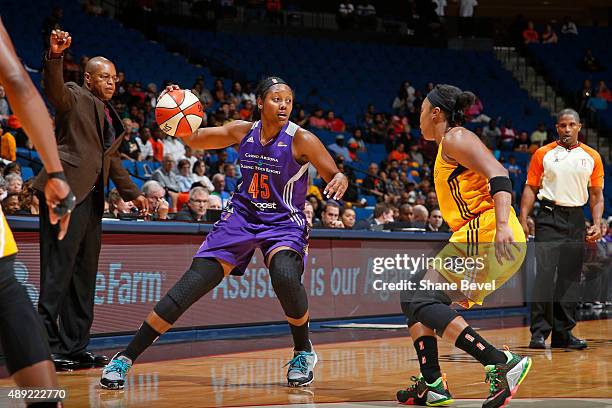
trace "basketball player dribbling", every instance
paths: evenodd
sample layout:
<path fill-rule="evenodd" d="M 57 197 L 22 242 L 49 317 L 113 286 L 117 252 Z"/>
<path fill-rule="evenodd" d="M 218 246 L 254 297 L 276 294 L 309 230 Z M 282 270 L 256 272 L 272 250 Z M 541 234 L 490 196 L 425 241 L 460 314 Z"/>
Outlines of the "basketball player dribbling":
<path fill-rule="evenodd" d="M 316 136 L 289 121 L 294 97 L 292 89 L 279 77 L 269 77 L 259 82 L 256 93 L 261 119 L 255 122 L 235 121 L 220 127 L 203 128 L 183 140 L 194 149 L 218 149 L 239 143 L 239 158 L 243 180 L 229 202 L 221 217 L 195 255 L 191 267 L 158 303 L 147 317 L 126 349 L 116 354 L 104 369 L 100 383 L 103 388 L 120 389 L 124 387 L 127 373 L 138 356 L 162 334 L 166 332 L 191 305 L 215 287 L 229 274 L 242 275 L 256 248 L 260 248 L 269 271 L 271 282 L 289 323 L 294 343 L 294 357 L 288 364 L 287 380 L 290 386 L 306 386 L 313 381 L 317 357 L 309 340 L 308 327 L 309 318 L 307 294 L 301 282 L 308 242 L 309 229 L 303 210 L 308 181 L 308 167 L 311 163 L 328 183 L 324 193 L 330 198 L 340 199 L 348 186 L 347 178 L 338 170 L 333 159 Z M 165 91 L 179 88 L 170 86 Z"/>
<path fill-rule="evenodd" d="M 58 390 L 57 378 L 43 326 L 24 288 L 16 279 L 14 273 L 14 262 L 18 249 L 10 228 L 0 207 L 0 337 L 9 372 L 17 385 L 22 388 L 32 388 L 50 390 Z M 45 196 L 50 212 L 49 216 L 52 224 L 58 224 L 57 231 L 60 240 L 67 234 L 71 211 L 75 205 L 75 198 L 67 183 L 60 160 L 51 120 L 45 105 L 16 54 L 11 40 L 0 18 L 0 84 L 4 86 L 12 109 L 19 119 L 28 136 L 34 144 L 40 156 L 49 177 L 45 185 Z M 55 407 L 63 405 L 54 394 L 51 399 L 26 400 L 27 407 Z"/>
<path fill-rule="evenodd" d="M 521 265 L 525 255 L 525 235 L 511 205 L 512 186 L 507 172 L 475 134 L 461 126 L 465 109 L 473 104 L 475 96 L 450 85 L 437 85 L 427 96 L 421 107 L 420 126 L 424 139 L 437 141 L 438 149 L 434 171 L 434 182 L 443 217 L 453 231 L 449 244 L 437 255 L 439 259 L 480 258 L 485 260 L 480 270 L 473 269 L 468 273 L 438 265 L 414 275 L 418 282 L 455 283 L 459 289 L 462 280 L 470 284 L 495 284 L 497 288 L 514 275 Z M 450 290 L 444 291 L 433 288 L 402 293 L 402 309 L 407 318 L 409 329 L 420 364 L 420 375 L 411 378 L 414 384 L 396 394 L 399 402 L 409 405 L 442 406 L 451 404 L 453 400 L 438 362 L 436 334 L 472 356 L 485 366 L 485 380 L 489 383 L 490 393 L 482 406 L 486 408 L 506 406 L 531 367 L 531 359 L 495 347 L 487 342 L 449 306 L 454 302 L 468 308 L 483 301 L 494 289 L 474 286 L 478 289 Z"/>

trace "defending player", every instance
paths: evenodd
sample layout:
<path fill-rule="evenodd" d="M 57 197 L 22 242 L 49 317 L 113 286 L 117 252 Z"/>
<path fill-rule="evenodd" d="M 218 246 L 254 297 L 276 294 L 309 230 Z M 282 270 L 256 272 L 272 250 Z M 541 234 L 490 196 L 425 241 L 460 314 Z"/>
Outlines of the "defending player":
<path fill-rule="evenodd" d="M 421 107 L 420 124 L 424 139 L 435 140 L 438 146 L 434 175 L 435 186 L 444 219 L 454 231 L 449 244 L 438 254 L 437 259 L 464 259 L 480 257 L 482 268 L 475 267 L 465 272 L 447 264 L 437 265 L 414 276 L 416 280 L 437 283 L 456 283 L 460 289 L 461 281 L 471 284 L 495 283 L 497 289 L 520 268 L 525 255 L 525 235 L 511 205 L 511 183 L 507 172 L 475 134 L 461 126 L 464 109 L 474 103 L 474 95 L 451 85 L 437 85 L 428 95 Z M 485 408 L 506 406 L 530 369 L 532 359 L 497 349 L 486 341 L 449 306 L 454 302 L 468 308 L 475 304 L 482 304 L 485 297 L 495 289 L 489 289 L 419 290 L 402 293 L 402 309 L 406 315 L 422 373 L 412 379 L 415 383 L 407 389 L 397 392 L 399 402 L 412 405 L 443 406 L 453 402 L 438 362 L 436 334 L 468 353 L 485 366 L 486 380 L 490 385 L 490 395 L 483 404 Z"/>
<path fill-rule="evenodd" d="M 17 251 L 17 246 L 4 215 L 0 208 L 0 335 L 8 369 L 13 379 L 20 388 L 58 389 L 56 374 L 43 327 L 35 310 L 23 286 L 19 284 L 14 275 L 14 262 Z M 42 100 L 16 54 L 11 40 L 0 18 L 0 82 L 4 87 L 11 106 L 29 137 L 34 144 L 49 175 L 49 179 L 45 186 L 45 195 L 50 211 L 50 218 L 53 224 L 60 223 L 58 230 L 60 240 L 66 235 L 71 211 L 75 204 L 75 198 L 65 180 L 50 117 Z M 31 402 L 30 407 L 58 406 L 58 402 L 47 401 Z"/>
<path fill-rule="evenodd" d="M 328 183 L 325 194 L 336 199 L 342 198 L 348 184 L 347 179 L 337 168 L 332 158 L 316 136 L 289 121 L 294 97 L 292 89 L 280 78 L 270 77 L 260 82 L 257 89 L 257 103 L 262 119 L 255 122 L 235 121 L 220 127 L 203 128 L 183 140 L 194 149 L 217 149 L 238 144 L 243 180 L 221 217 L 196 254 L 190 268 L 149 314 L 126 349 L 116 354 L 104 370 L 100 383 L 103 388 L 120 389 L 124 387 L 127 372 L 137 357 L 175 322 L 192 304 L 214 288 L 229 274 L 242 275 L 256 248 L 260 247 L 269 270 L 272 285 L 284 311 L 294 340 L 294 358 L 290 361 L 287 375 L 288 383 L 293 386 L 306 386 L 314 380 L 313 370 L 317 360 L 308 336 L 308 302 L 306 292 L 301 282 L 308 242 L 309 229 L 303 211 L 307 186 L 307 170 L 310 162 Z"/>

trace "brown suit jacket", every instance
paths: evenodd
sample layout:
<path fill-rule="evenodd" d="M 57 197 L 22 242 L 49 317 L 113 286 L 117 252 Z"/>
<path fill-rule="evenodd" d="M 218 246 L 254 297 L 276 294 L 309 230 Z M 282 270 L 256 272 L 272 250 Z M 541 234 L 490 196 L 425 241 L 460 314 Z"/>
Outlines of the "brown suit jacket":
<path fill-rule="evenodd" d="M 118 131 L 110 149 L 104 150 L 103 134 L 105 121 L 104 103 L 85 87 L 72 82 L 64 83 L 63 76 L 63 58 L 45 60 L 43 84 L 47 97 L 56 110 L 55 126 L 59 155 L 68 182 L 79 204 L 97 182 L 101 171 L 103 176 L 104 186 L 107 186 L 109 175 L 115 184 L 122 198 L 126 201 L 131 201 L 141 194 L 138 188 L 132 181 L 128 172 L 123 166 L 118 150 L 125 130 L 116 112 L 111 112 L 115 127 Z M 43 192 L 48 175 L 43 168 L 34 183 L 34 188 Z"/>

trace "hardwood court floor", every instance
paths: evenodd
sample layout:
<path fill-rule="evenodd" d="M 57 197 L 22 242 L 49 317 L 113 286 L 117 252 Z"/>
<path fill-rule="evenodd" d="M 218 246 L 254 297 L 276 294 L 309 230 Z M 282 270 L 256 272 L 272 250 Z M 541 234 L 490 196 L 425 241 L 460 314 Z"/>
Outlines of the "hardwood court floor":
<path fill-rule="evenodd" d="M 284 364 L 289 360 L 291 352 L 289 348 L 263 350 L 136 364 L 130 372 L 128 385 L 124 391 L 101 390 L 98 384 L 100 370 L 94 369 L 60 374 L 60 385 L 67 390 L 66 407 L 214 407 L 303 404 L 307 407 L 335 407 L 360 406 L 364 407 L 397 406 L 394 402 L 395 391 L 407 385 L 409 377 L 418 373 L 418 366 L 410 337 L 399 337 L 317 345 L 315 336 L 315 345 L 319 358 L 314 382 L 310 387 L 298 389 L 286 387 Z M 529 339 L 529 330 L 523 327 L 483 331 L 484 336 L 497 345 L 508 344 L 512 350 L 532 356 L 534 366 L 510 406 L 599 407 L 612 405 L 612 320 L 598 320 L 579 323 L 574 334 L 589 340 L 589 348 L 581 352 L 558 349 L 541 351 L 524 348 Z M 459 350 L 440 341 L 440 357 L 442 369 L 447 373 L 450 388 L 460 407 L 479 407 L 488 390 L 481 365 Z M 0 406 L 17 406 L 5 399 L 0 399 Z M 564 398 L 556 401 L 541 402 L 541 398 Z M 10 380 L 1 380 L 0 387 L 10 386 Z M 587 401 L 570 400 L 566 398 L 593 398 Z M 265 339 L 260 339 L 261 347 L 265 348 Z"/>

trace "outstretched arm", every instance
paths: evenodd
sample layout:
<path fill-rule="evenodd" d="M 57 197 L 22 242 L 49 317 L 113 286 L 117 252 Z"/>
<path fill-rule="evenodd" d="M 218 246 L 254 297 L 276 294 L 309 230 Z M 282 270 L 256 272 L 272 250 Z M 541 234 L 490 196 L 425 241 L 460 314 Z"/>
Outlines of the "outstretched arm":
<path fill-rule="evenodd" d="M 191 135 L 182 139 L 184 143 L 195 149 L 221 149 L 241 142 L 249 132 L 253 123 L 244 121 L 232 121 L 222 126 L 216 127 L 203 128 L 199 129 Z"/>
<path fill-rule="evenodd" d="M 25 132 L 34 144 L 40 156 L 46 170 L 50 174 L 63 172 L 57 149 L 56 141 L 50 116 L 41 97 L 34 86 L 16 54 L 9 36 L 0 19 L 0 81 L 3 85 L 13 110 L 20 120 Z M 55 225 L 61 218 L 59 240 L 66 234 L 70 215 L 66 214 L 63 218 L 56 214 L 55 208 L 67 203 L 62 202 L 71 194 L 69 186 L 64 180 L 57 178 L 49 178 L 45 187 L 45 196 L 50 209 L 50 220 Z"/>
<path fill-rule="evenodd" d="M 319 139 L 312 133 L 303 129 L 299 129 L 294 136 L 293 149 L 294 156 L 298 162 L 304 163 L 308 162 L 312 163 L 324 180 L 328 183 L 325 189 L 324 193 L 327 197 L 337 200 L 342 197 L 348 186 L 348 181 L 345 175 L 340 172 L 331 156 Z"/>

